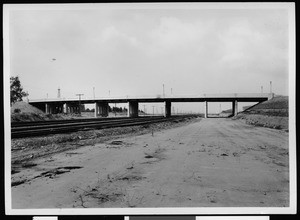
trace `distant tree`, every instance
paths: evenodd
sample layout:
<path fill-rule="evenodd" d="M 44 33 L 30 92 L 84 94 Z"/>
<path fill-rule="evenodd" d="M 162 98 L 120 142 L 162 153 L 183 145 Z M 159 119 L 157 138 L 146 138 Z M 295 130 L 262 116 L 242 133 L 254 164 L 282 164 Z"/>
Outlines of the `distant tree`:
<path fill-rule="evenodd" d="M 28 96 L 28 93 L 23 91 L 23 86 L 22 88 L 21 83 L 18 76 L 14 77 L 10 77 L 10 103 L 12 104 L 18 101 L 22 101 L 23 99 L 21 98 Z"/>

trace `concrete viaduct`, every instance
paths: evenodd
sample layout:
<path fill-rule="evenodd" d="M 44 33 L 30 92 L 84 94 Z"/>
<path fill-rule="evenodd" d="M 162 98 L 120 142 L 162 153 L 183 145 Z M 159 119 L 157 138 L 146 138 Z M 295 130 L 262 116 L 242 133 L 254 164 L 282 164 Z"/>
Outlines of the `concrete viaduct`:
<path fill-rule="evenodd" d="M 232 94 L 205 94 L 201 96 L 191 97 L 160 97 L 152 98 L 154 97 L 142 98 L 110 98 L 84 99 L 80 100 L 80 104 L 95 104 L 95 117 L 101 116 L 102 117 L 107 117 L 109 108 L 108 107 L 109 103 L 129 103 L 128 117 L 138 117 L 138 111 L 139 103 L 165 103 L 165 117 L 171 117 L 171 107 L 172 103 L 179 102 L 205 102 L 205 110 L 204 114 L 206 118 L 208 115 L 208 102 L 232 102 L 233 115 L 236 115 L 238 110 L 238 102 L 262 102 L 273 98 L 274 93 L 234 93 Z M 79 99 L 44 99 L 42 100 L 30 100 L 28 103 L 40 109 L 48 114 L 65 113 L 75 113 L 79 112 Z"/>

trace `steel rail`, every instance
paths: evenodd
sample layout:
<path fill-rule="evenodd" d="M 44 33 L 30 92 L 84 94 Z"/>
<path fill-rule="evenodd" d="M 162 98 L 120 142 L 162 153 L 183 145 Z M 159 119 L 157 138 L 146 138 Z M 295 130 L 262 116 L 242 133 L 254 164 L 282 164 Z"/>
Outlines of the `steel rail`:
<path fill-rule="evenodd" d="M 194 116 L 190 115 L 186 116 L 178 116 L 169 118 L 159 117 L 161 118 L 154 117 L 156 118 L 137 118 L 126 120 L 122 120 L 112 121 L 100 123 L 99 122 L 86 124 L 86 123 L 68 124 L 58 125 L 55 127 L 39 127 L 38 129 L 34 128 L 25 127 L 21 129 L 17 130 L 12 130 L 11 135 L 12 138 L 16 138 L 29 137 L 47 135 L 49 134 L 68 133 L 80 130 L 95 129 L 102 129 L 107 128 L 120 127 L 140 125 L 144 125 L 154 123 L 169 121 L 185 118 L 191 117 L 195 117 L 195 114 Z"/>
<path fill-rule="evenodd" d="M 38 121 L 20 122 L 12 122 L 11 125 L 12 128 L 17 127 L 34 126 L 41 125 L 58 124 L 62 124 L 78 122 L 98 121 L 111 120 L 116 120 L 124 118 L 129 118 L 127 117 L 116 117 L 112 118 L 86 118 L 74 119 L 60 120 L 56 120 Z"/>
<path fill-rule="evenodd" d="M 121 118 L 123 119 L 108 120 L 104 120 L 100 121 L 96 120 L 84 122 L 78 121 L 66 123 L 52 124 L 54 123 L 48 124 L 37 125 L 18 127 L 14 127 L 10 130 L 13 131 L 32 130 L 45 129 L 64 127 L 67 125 L 70 126 L 84 126 L 104 124 L 116 123 L 123 122 L 132 121 L 132 120 L 136 121 L 145 120 L 144 118 Z M 160 117 L 158 118 L 162 118 L 164 117 Z"/>
<path fill-rule="evenodd" d="M 56 120 L 38 121 L 18 122 L 11 122 L 11 128 L 24 127 L 35 126 L 42 125 L 59 124 L 63 124 L 79 122 L 86 122 L 105 121 L 109 121 L 125 119 L 130 119 L 127 117 L 106 117 L 104 118 L 84 118 L 74 119 L 60 120 Z M 155 116 L 149 115 L 151 116 L 141 116 L 138 118 L 159 118 L 163 116 Z M 171 116 L 174 117 L 181 117 L 179 116 Z"/>

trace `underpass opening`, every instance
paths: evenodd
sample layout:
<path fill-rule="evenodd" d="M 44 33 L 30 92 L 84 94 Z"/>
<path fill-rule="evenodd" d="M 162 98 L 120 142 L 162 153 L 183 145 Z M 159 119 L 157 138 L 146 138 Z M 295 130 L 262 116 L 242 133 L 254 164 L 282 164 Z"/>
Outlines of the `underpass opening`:
<path fill-rule="evenodd" d="M 239 113 L 249 109 L 249 111 L 253 107 L 260 103 L 261 102 L 239 102 L 234 101 L 230 102 L 207 102 L 207 118 L 225 118 L 232 117 Z M 203 104 L 203 113 L 205 116 L 205 101 Z M 237 109 L 234 111 L 235 107 Z"/>
<path fill-rule="evenodd" d="M 233 103 L 231 102 L 207 102 L 207 118 L 225 118 L 230 117 L 234 114 L 233 109 Z M 203 107 L 204 110 L 203 111 L 205 115 L 205 104 L 204 102 Z"/>
<path fill-rule="evenodd" d="M 151 103 L 147 102 L 139 102 L 138 111 L 138 116 L 141 117 L 161 116 L 163 116 L 165 115 L 165 103 L 163 102 L 155 102 Z"/>
<path fill-rule="evenodd" d="M 172 102 L 171 105 L 171 115 L 199 115 L 203 117 L 204 117 L 204 113 L 201 111 L 201 107 L 198 102 Z"/>

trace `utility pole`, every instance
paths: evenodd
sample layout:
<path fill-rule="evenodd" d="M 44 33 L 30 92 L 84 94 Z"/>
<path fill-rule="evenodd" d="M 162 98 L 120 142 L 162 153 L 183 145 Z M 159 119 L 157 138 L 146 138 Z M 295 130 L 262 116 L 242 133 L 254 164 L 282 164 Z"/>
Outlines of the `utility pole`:
<path fill-rule="evenodd" d="M 270 93 L 272 93 L 272 81 L 270 81 Z"/>
<path fill-rule="evenodd" d="M 76 94 L 76 96 L 79 96 L 79 113 L 81 116 L 81 96 L 85 95 L 83 94 Z"/>
<path fill-rule="evenodd" d="M 61 97 L 60 88 L 61 87 L 58 87 L 58 91 L 57 98 L 60 98 Z"/>

